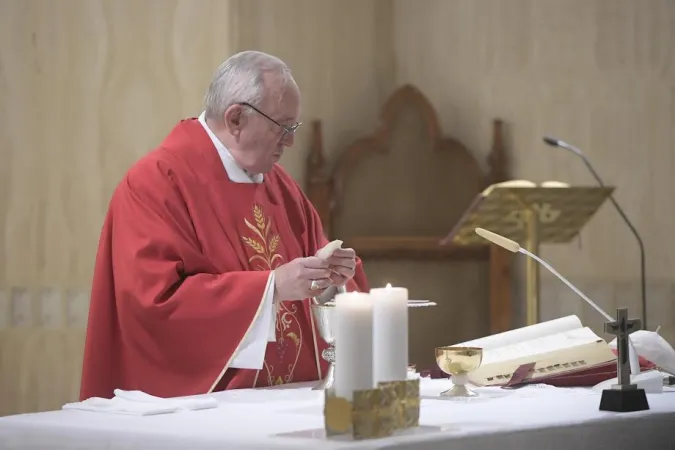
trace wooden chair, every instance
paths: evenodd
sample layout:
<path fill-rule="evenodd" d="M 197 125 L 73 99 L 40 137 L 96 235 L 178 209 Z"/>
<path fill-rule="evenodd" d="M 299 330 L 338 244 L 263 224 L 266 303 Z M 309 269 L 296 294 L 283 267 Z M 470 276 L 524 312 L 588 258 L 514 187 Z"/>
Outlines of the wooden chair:
<path fill-rule="evenodd" d="M 410 362 L 425 366 L 434 365 L 434 347 L 455 343 L 511 328 L 511 255 L 495 246 L 444 246 L 439 243 L 458 221 L 476 195 L 489 185 L 508 179 L 506 151 L 503 142 L 501 121 L 495 120 L 493 126 L 493 144 L 487 163 L 488 171 L 484 172 L 473 154 L 458 140 L 443 137 L 436 112 L 426 97 L 412 85 L 405 85 L 394 92 L 382 108 L 379 125 L 372 134 L 357 140 L 340 152 L 334 164 L 328 164 L 323 145 L 321 122 L 314 122 L 312 146 L 306 165 L 306 193 L 318 211 L 328 238 L 342 240 L 362 258 L 371 288 L 388 284 L 407 287 L 411 298 L 435 301 L 439 306 L 410 311 Z"/>

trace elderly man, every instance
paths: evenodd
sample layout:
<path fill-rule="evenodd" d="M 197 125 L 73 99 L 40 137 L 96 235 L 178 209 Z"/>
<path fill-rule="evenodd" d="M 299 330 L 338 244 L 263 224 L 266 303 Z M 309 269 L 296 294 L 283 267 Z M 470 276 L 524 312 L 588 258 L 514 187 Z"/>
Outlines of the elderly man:
<path fill-rule="evenodd" d="M 337 286 L 345 285 L 349 291 L 368 289 L 360 262 L 351 249 L 337 249 L 328 259 L 314 256 L 327 244 L 317 213 L 294 180 L 277 164 L 286 147 L 292 146 L 300 112 L 300 92 L 287 66 L 277 58 L 260 52 L 248 51 L 232 56 L 217 69 L 205 98 L 205 110 L 200 117 L 179 122 L 159 147 L 141 159 L 127 173 L 115 191 L 103 227 L 96 261 L 83 365 L 81 400 L 94 396 L 111 398 L 114 389 L 141 390 L 154 395 L 168 397 L 320 379 L 327 368 L 320 355 L 325 345 L 314 326 L 309 305 L 310 297 L 332 297 Z"/>

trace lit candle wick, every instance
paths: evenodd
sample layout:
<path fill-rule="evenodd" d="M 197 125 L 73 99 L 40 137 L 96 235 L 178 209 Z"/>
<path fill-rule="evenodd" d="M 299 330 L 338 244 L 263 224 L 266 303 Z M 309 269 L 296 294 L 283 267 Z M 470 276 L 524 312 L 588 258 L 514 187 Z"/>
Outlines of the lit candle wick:
<path fill-rule="evenodd" d="M 392 287 L 390 283 L 387 283 L 386 288 L 391 288 Z"/>

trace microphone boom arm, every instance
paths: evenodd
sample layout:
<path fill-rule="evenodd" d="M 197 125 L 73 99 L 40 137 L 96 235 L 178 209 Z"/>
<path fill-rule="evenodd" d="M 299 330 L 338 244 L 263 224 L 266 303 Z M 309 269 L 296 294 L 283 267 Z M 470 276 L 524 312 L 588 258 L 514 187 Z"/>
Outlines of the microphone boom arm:
<path fill-rule="evenodd" d="M 612 204 L 634 236 L 638 243 L 640 254 L 641 288 L 641 312 L 643 328 L 648 330 L 647 323 L 646 276 L 646 270 L 645 251 L 644 244 L 638 232 L 623 210 L 616 201 L 613 195 L 609 195 L 609 199 Z M 598 173 L 594 169 L 587 158 L 580 149 L 567 143 L 551 137 L 543 137 L 545 143 L 551 146 L 560 147 L 570 151 L 580 157 L 592 175 L 601 187 L 606 187 Z"/>
<path fill-rule="evenodd" d="M 475 231 L 478 235 L 491 242 L 513 253 L 521 253 L 533 259 L 544 266 L 547 269 L 601 315 L 610 322 L 616 321 L 606 312 L 584 294 L 549 264 L 538 256 L 524 249 L 516 242 L 493 232 L 480 228 L 476 228 Z M 631 349 L 629 353 L 631 374 L 636 375 L 640 373 L 639 356 L 630 336 L 628 336 L 629 344 Z"/>
<path fill-rule="evenodd" d="M 616 201 L 613 195 L 609 195 L 609 199 L 619 214 L 625 222 L 637 241 L 639 246 L 640 254 L 641 284 L 641 312 L 644 329 L 647 329 L 646 291 L 646 276 L 645 251 L 643 242 L 636 229 L 623 210 Z M 579 152 L 578 154 L 601 187 L 604 187 L 604 184 L 599 176 L 592 167 L 586 156 Z"/>

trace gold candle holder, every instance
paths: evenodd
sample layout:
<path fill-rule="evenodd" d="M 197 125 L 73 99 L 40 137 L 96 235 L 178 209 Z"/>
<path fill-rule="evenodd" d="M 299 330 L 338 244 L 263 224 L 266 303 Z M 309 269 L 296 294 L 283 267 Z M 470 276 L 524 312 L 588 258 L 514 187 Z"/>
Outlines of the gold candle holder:
<path fill-rule="evenodd" d="M 420 406 L 420 392 L 419 379 L 403 381 L 379 383 L 377 388 L 366 390 L 355 391 L 351 402 L 345 398 L 337 397 L 332 389 L 325 390 L 324 423 L 327 437 L 342 436 L 346 435 L 350 436 L 355 440 L 360 440 L 387 437 L 400 430 L 419 426 Z"/>

